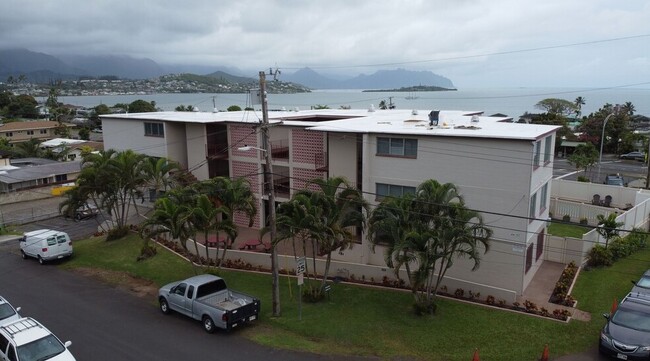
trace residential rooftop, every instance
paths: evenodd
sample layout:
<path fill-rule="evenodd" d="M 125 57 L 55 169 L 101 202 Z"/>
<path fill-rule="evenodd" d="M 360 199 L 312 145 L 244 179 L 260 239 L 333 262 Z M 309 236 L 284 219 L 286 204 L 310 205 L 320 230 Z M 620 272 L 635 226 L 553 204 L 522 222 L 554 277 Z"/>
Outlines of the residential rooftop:
<path fill-rule="evenodd" d="M 437 125 L 432 126 L 429 117 L 430 110 L 380 110 L 372 108 L 368 109 L 330 109 L 287 111 L 272 111 L 268 113 L 270 123 L 280 123 L 291 126 L 301 126 L 307 129 L 317 131 L 355 133 L 380 133 L 391 134 L 489 138 L 535 140 L 540 136 L 554 131 L 559 126 L 513 123 L 512 117 L 486 116 L 480 111 L 443 110 L 439 112 Z M 126 119 L 205 124 L 210 123 L 239 123 L 256 124 L 261 122 L 262 114 L 258 111 L 239 111 L 235 112 L 160 112 L 102 115 L 101 119 Z"/>

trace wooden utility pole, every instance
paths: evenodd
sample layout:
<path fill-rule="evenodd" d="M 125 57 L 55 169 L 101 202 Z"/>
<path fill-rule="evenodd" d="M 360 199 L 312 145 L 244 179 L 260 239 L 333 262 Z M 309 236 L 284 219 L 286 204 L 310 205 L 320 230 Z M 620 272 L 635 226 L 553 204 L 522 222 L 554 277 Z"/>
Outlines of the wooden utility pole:
<path fill-rule="evenodd" d="M 275 243 L 276 229 L 275 198 L 274 177 L 271 150 L 269 138 L 269 131 L 268 106 L 266 92 L 266 75 L 264 71 L 259 71 L 260 95 L 262 98 L 262 138 L 265 157 L 264 175 L 265 181 L 269 188 L 268 199 L 268 221 L 270 229 L 271 247 L 271 261 L 272 283 L 272 313 L 274 317 L 280 317 L 280 311 L 279 276 L 279 268 L 277 248 Z"/>

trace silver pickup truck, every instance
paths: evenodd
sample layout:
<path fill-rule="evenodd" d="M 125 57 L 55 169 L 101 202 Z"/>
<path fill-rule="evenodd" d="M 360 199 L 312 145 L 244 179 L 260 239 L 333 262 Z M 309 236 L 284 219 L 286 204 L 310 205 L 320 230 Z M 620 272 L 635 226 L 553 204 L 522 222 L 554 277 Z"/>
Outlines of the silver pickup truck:
<path fill-rule="evenodd" d="M 222 278 L 208 274 L 204 274 L 168 284 L 160 288 L 158 298 L 161 312 L 168 315 L 172 310 L 201 321 L 206 332 L 213 333 L 217 327 L 228 331 L 238 326 L 255 320 L 259 317 L 260 307 L 260 300 L 245 294 L 229 290 Z"/>

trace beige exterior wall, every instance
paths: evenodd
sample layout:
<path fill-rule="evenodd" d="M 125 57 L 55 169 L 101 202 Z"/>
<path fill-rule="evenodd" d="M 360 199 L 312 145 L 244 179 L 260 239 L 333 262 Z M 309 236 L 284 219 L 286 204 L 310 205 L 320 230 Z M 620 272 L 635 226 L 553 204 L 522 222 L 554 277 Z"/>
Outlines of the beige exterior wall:
<path fill-rule="evenodd" d="M 120 151 L 131 149 L 136 152 L 150 156 L 159 157 L 168 157 L 166 139 L 162 137 L 156 137 L 144 136 L 144 122 L 140 120 L 111 119 L 110 121 L 102 121 L 104 143 L 113 149 Z M 177 161 L 182 160 L 171 158 Z M 166 131 L 165 136 L 168 136 Z"/>
<path fill-rule="evenodd" d="M 187 169 L 188 167 L 188 145 L 186 133 L 186 125 L 182 123 L 175 123 L 165 122 L 165 142 L 167 158 L 175 160 L 180 163 L 181 167 Z M 200 138 L 200 143 L 205 143 L 205 138 Z"/>
<path fill-rule="evenodd" d="M 198 180 L 206 180 L 209 176 L 209 171 L 208 164 L 206 160 L 207 150 L 206 137 L 207 137 L 205 124 L 192 124 L 188 123 L 186 126 L 186 138 L 184 141 L 186 145 L 187 157 L 187 165 L 188 169 L 192 169 L 192 173 L 196 176 Z"/>

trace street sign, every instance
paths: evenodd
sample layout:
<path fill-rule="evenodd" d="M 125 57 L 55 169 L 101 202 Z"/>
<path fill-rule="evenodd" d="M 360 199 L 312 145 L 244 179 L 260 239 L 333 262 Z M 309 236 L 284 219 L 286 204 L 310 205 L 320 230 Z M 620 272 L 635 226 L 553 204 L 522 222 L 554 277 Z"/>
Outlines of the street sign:
<path fill-rule="evenodd" d="M 297 275 L 301 275 L 305 273 L 306 269 L 306 261 L 305 257 L 301 257 L 296 260 L 296 273 Z"/>
<path fill-rule="evenodd" d="M 297 284 L 300 286 L 304 284 L 304 277 L 303 273 L 299 273 L 301 274 L 298 274 L 297 280 Z"/>

